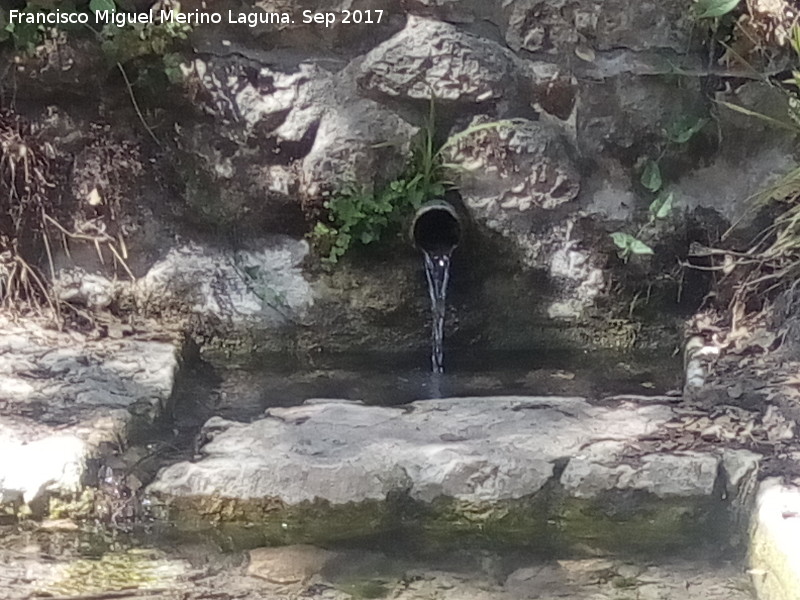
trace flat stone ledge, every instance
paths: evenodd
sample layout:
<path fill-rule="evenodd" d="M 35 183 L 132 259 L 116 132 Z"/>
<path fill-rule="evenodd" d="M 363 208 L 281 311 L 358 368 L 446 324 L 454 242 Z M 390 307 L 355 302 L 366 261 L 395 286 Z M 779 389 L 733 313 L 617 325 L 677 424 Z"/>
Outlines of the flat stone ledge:
<path fill-rule="evenodd" d="M 11 321 L 0 317 L 0 457 L 0 503 L 27 504 L 44 499 L 50 494 L 70 495 L 80 491 L 88 460 L 94 456 L 100 444 L 126 440 L 134 429 L 153 422 L 167 408 L 179 362 L 177 343 L 128 338 L 114 339 L 91 339 L 79 333 L 54 331 L 33 319 Z"/>
<path fill-rule="evenodd" d="M 637 543 L 664 550 L 725 533 L 714 527 L 737 499 L 740 482 L 756 473 L 759 456 L 749 451 L 724 448 L 702 451 L 661 452 L 643 442 L 655 435 L 677 415 L 669 404 L 620 400 L 599 406 L 577 397 L 482 397 L 418 401 L 404 407 L 379 407 L 343 400 L 310 400 L 301 406 L 269 409 L 265 417 L 248 425 L 213 417 L 205 426 L 205 438 L 212 440 L 201 448 L 198 460 L 178 463 L 163 469 L 147 490 L 170 517 L 195 523 L 260 523 L 284 541 L 323 541 L 335 529 L 337 539 L 353 524 L 353 537 L 404 526 L 423 526 L 432 537 L 492 530 L 499 538 L 513 534 L 525 545 L 538 536 L 543 540 L 557 536 L 556 545 L 622 548 Z"/>

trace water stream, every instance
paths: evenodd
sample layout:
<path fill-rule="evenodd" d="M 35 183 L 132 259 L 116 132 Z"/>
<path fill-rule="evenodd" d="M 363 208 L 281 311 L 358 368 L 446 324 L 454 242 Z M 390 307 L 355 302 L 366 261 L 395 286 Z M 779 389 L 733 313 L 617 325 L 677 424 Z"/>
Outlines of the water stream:
<path fill-rule="evenodd" d="M 432 319 L 432 373 L 444 373 L 444 327 L 446 312 L 446 296 L 452 248 L 448 251 L 438 251 L 438 252 L 423 250 L 425 269 L 431 303 Z"/>

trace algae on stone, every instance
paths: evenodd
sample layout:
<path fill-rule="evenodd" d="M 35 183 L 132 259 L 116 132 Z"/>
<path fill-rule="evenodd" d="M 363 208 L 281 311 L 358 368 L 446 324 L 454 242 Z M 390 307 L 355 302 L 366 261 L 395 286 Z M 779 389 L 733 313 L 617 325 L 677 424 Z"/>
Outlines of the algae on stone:
<path fill-rule="evenodd" d="M 187 572 L 187 567 L 183 562 L 167 560 L 159 551 L 144 549 L 104 554 L 100 559 L 82 559 L 76 560 L 63 567 L 60 579 L 40 591 L 45 594 L 66 596 L 79 595 L 90 595 L 123 590 L 138 589 L 146 590 L 174 585 L 174 580 Z"/>

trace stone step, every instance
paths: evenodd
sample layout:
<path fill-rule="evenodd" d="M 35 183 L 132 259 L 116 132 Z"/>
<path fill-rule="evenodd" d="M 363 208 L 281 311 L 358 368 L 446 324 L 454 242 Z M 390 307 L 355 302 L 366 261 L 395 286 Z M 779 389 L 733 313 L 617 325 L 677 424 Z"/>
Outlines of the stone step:
<path fill-rule="evenodd" d="M 401 407 L 381 407 L 343 400 L 310 400 L 301 406 L 269 409 L 265 417 L 248 424 L 213 418 L 206 423 L 203 434 L 208 440 L 195 461 L 180 462 L 162 470 L 147 490 L 164 517 L 192 527 L 220 526 L 246 544 L 325 543 L 395 532 L 426 546 L 462 544 L 467 540 L 488 544 L 532 546 L 566 552 L 657 553 L 731 541 L 733 524 L 745 499 L 741 490 L 752 489 L 760 456 L 747 450 L 716 445 L 667 451 L 662 448 L 682 416 L 668 399 L 615 398 L 595 405 L 584 398 L 506 396 L 418 401 Z"/>
<path fill-rule="evenodd" d="M 120 442 L 127 444 L 135 433 L 153 424 L 168 406 L 179 364 L 179 344 L 173 342 L 125 337 L 94 339 L 76 332 L 60 332 L 48 327 L 44 320 L 20 319 L 13 322 L 0 316 L 0 469 L 0 506 L 6 512 L 49 514 L 52 502 L 78 501 L 86 483 L 96 475 L 88 471 L 104 445 L 117 447 Z"/>

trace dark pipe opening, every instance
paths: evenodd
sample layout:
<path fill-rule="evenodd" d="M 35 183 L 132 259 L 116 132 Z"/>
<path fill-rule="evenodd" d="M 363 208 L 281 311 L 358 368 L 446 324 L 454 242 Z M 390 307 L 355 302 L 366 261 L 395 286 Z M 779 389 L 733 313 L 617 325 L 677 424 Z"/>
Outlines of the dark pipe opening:
<path fill-rule="evenodd" d="M 418 212 L 413 225 L 412 232 L 413 241 L 418 248 L 431 254 L 450 253 L 459 243 L 461 236 L 461 225 L 453 208 L 446 204 L 437 205 L 424 207 Z"/>

